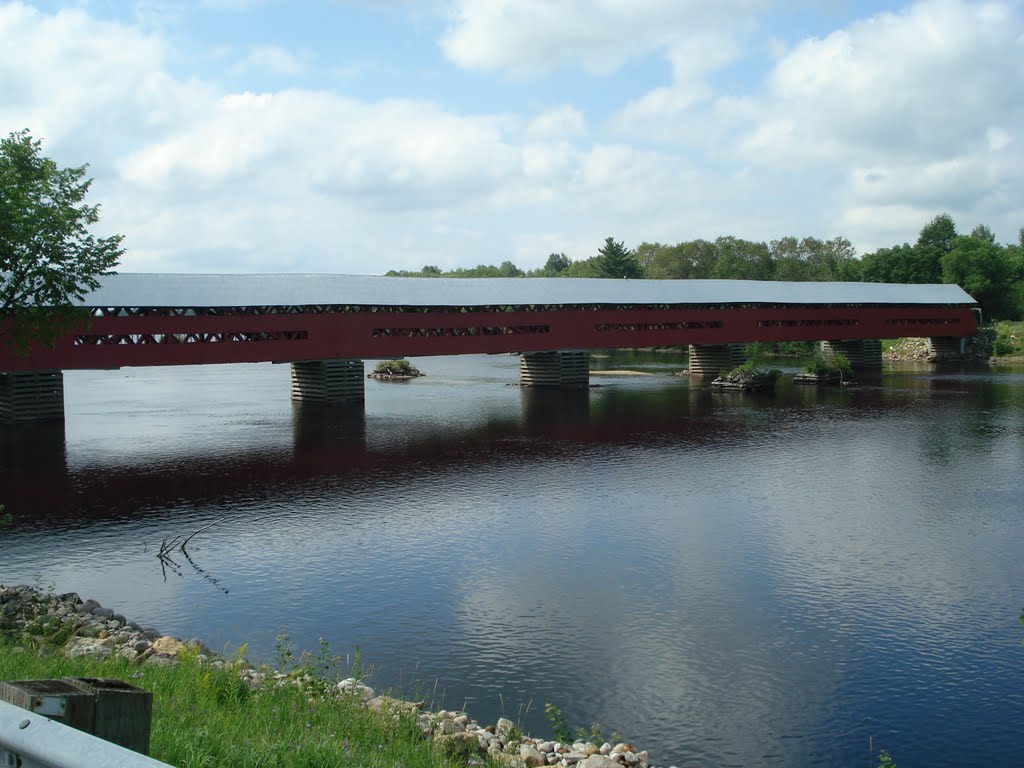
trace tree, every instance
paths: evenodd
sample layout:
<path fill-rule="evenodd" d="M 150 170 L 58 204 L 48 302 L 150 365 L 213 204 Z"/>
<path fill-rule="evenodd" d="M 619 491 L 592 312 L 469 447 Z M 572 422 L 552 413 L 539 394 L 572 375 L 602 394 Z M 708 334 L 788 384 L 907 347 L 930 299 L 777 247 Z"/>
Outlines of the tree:
<path fill-rule="evenodd" d="M 915 267 L 909 279 L 899 282 L 920 283 L 937 283 L 941 281 L 942 273 L 942 258 L 953 250 L 955 241 L 958 235 L 954 221 L 948 214 L 943 213 L 937 216 L 922 229 L 915 247 Z"/>
<path fill-rule="evenodd" d="M 956 237 L 951 251 L 942 257 L 942 276 L 945 282 L 957 284 L 970 294 L 981 306 L 983 314 L 989 318 L 1005 318 L 1016 312 L 1015 300 L 1006 289 L 1010 283 L 1011 266 L 1002 247 L 992 241 L 982 232 L 977 235 Z"/>
<path fill-rule="evenodd" d="M 41 155 L 41 142 L 32 138 L 26 129 L 0 140 L 0 314 L 14 318 L 12 339 L 22 347 L 32 342 L 53 343 L 75 317 L 72 304 L 100 286 L 98 278 L 111 272 L 123 253 L 121 234 L 98 239 L 88 229 L 99 221 L 99 206 L 83 203 L 93 180 L 85 177 L 87 165 L 62 169 L 52 160 Z"/>
<path fill-rule="evenodd" d="M 567 255 L 563 252 L 550 254 L 541 272 L 546 276 L 555 276 L 565 271 L 571 265 L 571 261 Z"/>
<path fill-rule="evenodd" d="M 638 279 L 643 277 L 640 267 L 631 252 L 624 247 L 623 243 L 614 241 L 612 237 L 607 237 L 603 247 L 598 250 L 598 269 L 601 277 L 608 278 L 625 278 Z"/>

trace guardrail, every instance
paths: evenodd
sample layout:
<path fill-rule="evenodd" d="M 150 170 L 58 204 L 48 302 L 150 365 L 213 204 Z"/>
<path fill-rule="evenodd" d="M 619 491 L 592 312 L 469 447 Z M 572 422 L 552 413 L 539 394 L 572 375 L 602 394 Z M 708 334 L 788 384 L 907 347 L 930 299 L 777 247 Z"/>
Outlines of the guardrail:
<path fill-rule="evenodd" d="M 0 767 L 10 768 L 170 768 L 167 764 L 75 729 L 33 712 L 0 701 Z"/>

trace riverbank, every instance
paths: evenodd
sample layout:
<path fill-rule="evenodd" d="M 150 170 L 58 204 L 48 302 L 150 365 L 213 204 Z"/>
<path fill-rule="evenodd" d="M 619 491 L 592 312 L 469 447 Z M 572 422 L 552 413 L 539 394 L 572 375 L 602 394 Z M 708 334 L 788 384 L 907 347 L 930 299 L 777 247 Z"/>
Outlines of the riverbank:
<path fill-rule="evenodd" d="M 122 678 L 154 693 L 151 756 L 177 766 L 352 765 L 454 766 L 487 765 L 523 768 L 551 765 L 590 768 L 650 768 L 648 753 L 627 744 L 572 739 L 562 722 L 564 742 L 530 738 L 507 718 L 483 727 L 463 711 L 426 711 L 421 703 L 376 693 L 362 678 L 358 662 L 339 680 L 340 661 L 324 645 L 316 655 L 303 654 L 297 659 L 284 638 L 276 667 L 255 667 L 246 660 L 244 646 L 230 658 L 213 652 L 198 639 L 185 641 L 142 626 L 94 600 L 83 600 L 75 593 L 53 594 L 31 586 L 0 586 L 0 679 L 45 679 L 69 676 Z"/>

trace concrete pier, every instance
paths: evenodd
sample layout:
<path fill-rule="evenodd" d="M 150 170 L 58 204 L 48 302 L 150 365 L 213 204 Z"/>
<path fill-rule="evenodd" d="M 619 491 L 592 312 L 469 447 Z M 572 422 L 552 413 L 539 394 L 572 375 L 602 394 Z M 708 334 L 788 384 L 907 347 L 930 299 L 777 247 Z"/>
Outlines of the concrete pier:
<path fill-rule="evenodd" d="M 560 388 L 585 388 L 589 386 L 589 351 L 566 351 L 520 353 L 520 382 L 521 386 Z"/>
<path fill-rule="evenodd" d="M 61 370 L 0 373 L 0 423 L 8 423 L 26 421 L 59 421 L 64 419 L 64 400 L 63 377 Z"/>
<path fill-rule="evenodd" d="M 966 340 L 958 337 L 929 337 L 927 340 L 927 347 L 929 355 L 932 359 L 938 360 L 951 359 L 955 360 L 960 359 L 963 354 Z"/>
<path fill-rule="evenodd" d="M 291 364 L 291 396 L 294 401 L 328 404 L 339 404 L 364 400 L 365 380 L 363 361 L 359 359 L 328 360 L 296 362 Z"/>
<path fill-rule="evenodd" d="M 842 353 L 849 361 L 854 370 L 880 370 L 882 366 L 882 348 L 881 341 L 876 339 L 857 339 L 853 340 L 829 340 L 821 342 L 821 353 L 826 359 L 838 352 Z"/>
<path fill-rule="evenodd" d="M 741 344 L 725 344 L 721 345 L 689 345 L 689 372 L 691 377 L 716 377 L 722 373 L 730 371 L 745 362 L 745 346 Z"/>

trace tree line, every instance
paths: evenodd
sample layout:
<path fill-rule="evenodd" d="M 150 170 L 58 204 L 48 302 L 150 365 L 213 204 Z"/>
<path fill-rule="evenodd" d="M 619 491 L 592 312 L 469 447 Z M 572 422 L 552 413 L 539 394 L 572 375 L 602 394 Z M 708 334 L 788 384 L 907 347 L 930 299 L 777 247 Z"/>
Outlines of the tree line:
<path fill-rule="evenodd" d="M 633 250 L 609 237 L 591 258 L 573 260 L 563 253 L 551 253 L 542 267 L 524 272 L 511 261 L 446 271 L 430 264 L 418 271 L 390 270 L 388 276 L 445 277 L 559 277 L 633 279 L 744 279 L 755 280 L 957 284 L 974 297 L 987 319 L 1021 319 L 1024 315 L 1024 227 L 1016 244 L 998 244 L 990 228 L 980 224 L 968 234 L 959 234 L 951 216 L 941 213 L 923 227 L 916 242 L 883 248 L 859 257 L 850 242 L 841 236 L 826 241 L 811 237 L 786 237 L 766 243 L 725 236 L 712 241 L 700 239 L 671 245 L 643 242 Z"/>

